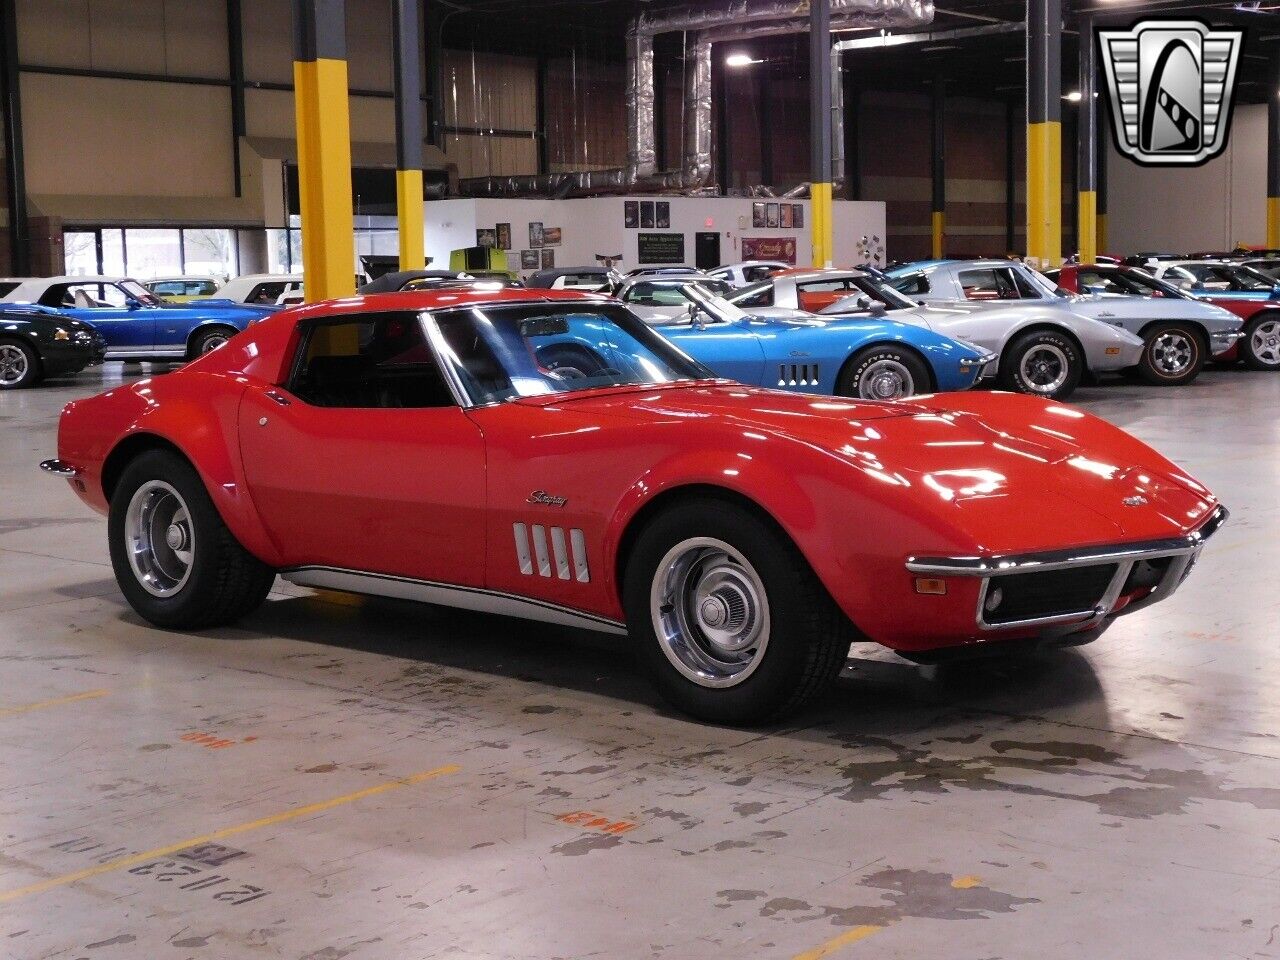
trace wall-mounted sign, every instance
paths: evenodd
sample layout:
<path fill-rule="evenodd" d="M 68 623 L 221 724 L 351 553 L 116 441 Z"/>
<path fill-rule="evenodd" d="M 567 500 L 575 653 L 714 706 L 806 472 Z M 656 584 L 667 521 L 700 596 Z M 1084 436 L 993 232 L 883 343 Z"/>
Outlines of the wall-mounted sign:
<path fill-rule="evenodd" d="M 673 232 L 669 233 L 638 233 L 638 263 L 643 264 L 682 264 L 685 259 L 685 239 L 683 233 Z"/>
<path fill-rule="evenodd" d="M 544 227 L 543 234 L 543 246 L 558 246 L 561 242 L 561 227 Z"/>
<path fill-rule="evenodd" d="M 741 241 L 741 252 L 743 260 L 776 260 L 795 265 L 797 257 L 797 246 L 795 237 L 743 237 Z"/>

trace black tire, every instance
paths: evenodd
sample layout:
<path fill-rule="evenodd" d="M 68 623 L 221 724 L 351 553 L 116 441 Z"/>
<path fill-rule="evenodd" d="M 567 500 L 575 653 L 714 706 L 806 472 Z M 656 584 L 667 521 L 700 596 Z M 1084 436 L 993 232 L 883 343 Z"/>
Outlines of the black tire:
<path fill-rule="evenodd" d="M 109 551 L 116 579 L 126 599 L 138 614 L 157 626 L 180 629 L 200 629 L 233 623 L 262 604 L 274 581 L 275 572 L 246 551 L 224 524 L 195 469 L 181 457 L 169 451 L 151 450 L 141 453 L 125 467 L 111 498 L 108 522 Z M 189 574 L 171 595 L 159 596 L 145 588 L 130 559 L 132 549 L 126 529 L 131 501 L 144 486 L 158 482 L 167 485 L 178 495 L 186 510 L 192 544 Z"/>
<path fill-rule="evenodd" d="M 842 369 L 836 388 L 837 395 L 854 398 L 882 400 L 901 399 L 932 390 L 932 381 L 927 364 L 912 350 L 891 344 L 880 344 L 862 349 L 847 362 Z M 896 384 L 899 392 L 895 395 L 885 395 Z"/>
<path fill-rule="evenodd" d="M 1163 322 L 1151 325 L 1143 334 L 1144 350 L 1136 371 L 1148 384 L 1169 386 L 1183 385 L 1194 381 L 1201 371 L 1207 358 L 1207 345 L 1197 325 L 1177 322 Z"/>
<path fill-rule="evenodd" d="M 999 366 L 999 382 L 1004 389 L 1055 400 L 1065 400 L 1077 387 L 1084 371 L 1084 363 L 1078 348 L 1069 336 L 1056 330 L 1035 330 L 1017 336 L 1007 345 L 1002 353 Z M 1024 359 L 1030 358 L 1033 363 L 1042 356 L 1048 366 L 1031 380 L 1024 371 Z M 1037 383 L 1037 379 L 1051 378 L 1058 384 L 1050 390 Z"/>
<path fill-rule="evenodd" d="M 1256 315 L 1245 325 L 1244 336 L 1240 342 L 1239 354 L 1244 363 L 1249 369 L 1266 371 L 1280 371 L 1280 313 L 1272 311 Z"/>
<path fill-rule="evenodd" d="M 220 348 L 228 340 L 235 335 L 238 331 L 230 327 L 214 326 L 201 329 L 192 337 L 188 349 L 188 360 L 193 360 L 214 349 Z"/>
<path fill-rule="evenodd" d="M 10 390 L 27 388 L 35 385 L 44 377 L 38 354 L 26 341 L 15 337 L 0 337 L 0 390 Z"/>
<path fill-rule="evenodd" d="M 699 719 L 723 724 L 751 724 L 779 719 L 797 711 L 825 690 L 839 673 L 856 633 L 789 538 L 771 522 L 740 506 L 711 498 L 682 502 L 652 519 L 640 533 L 626 563 L 623 590 L 630 635 L 636 643 L 639 660 L 663 697 L 675 707 Z M 651 597 L 665 558 L 698 538 L 726 544 L 747 563 L 763 588 L 767 625 L 754 666 L 743 679 L 719 688 L 699 684 L 685 675 L 663 649 L 651 607 Z M 710 578 L 704 569 L 702 584 Z"/>

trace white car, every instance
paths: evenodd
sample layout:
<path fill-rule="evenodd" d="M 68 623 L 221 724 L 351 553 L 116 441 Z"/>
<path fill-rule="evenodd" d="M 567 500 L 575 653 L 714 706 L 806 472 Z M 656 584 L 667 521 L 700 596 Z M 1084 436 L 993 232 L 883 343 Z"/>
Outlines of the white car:
<path fill-rule="evenodd" d="M 1073 295 L 1022 263 L 1006 260 L 949 260 L 918 263 L 889 270 L 890 281 L 899 292 L 919 302 L 948 307 L 962 304 L 982 310 L 1004 308 L 1011 303 L 1039 307 L 1073 317 L 1085 317 L 1112 328 L 1122 329 L 1139 339 L 1144 347 L 1132 365 L 1146 381 L 1159 385 L 1184 385 L 1195 379 L 1209 357 L 1230 348 L 1240 336 L 1240 318 L 1212 305 L 1184 299 L 1096 294 Z"/>
<path fill-rule="evenodd" d="M 767 261 L 755 260 L 727 265 L 708 271 L 709 276 L 729 283 L 732 287 L 739 288 L 764 280 L 779 271 L 788 269 L 792 265 L 781 261 Z"/>
<path fill-rule="evenodd" d="M 1070 395 L 1085 373 L 1115 372 L 1137 364 L 1142 354 L 1143 341 L 1126 331 L 1062 309 L 1035 304 L 1001 306 L 959 302 L 921 305 L 900 294 L 883 274 L 866 270 L 816 270 L 806 273 L 787 273 L 740 291 L 728 299 L 754 315 L 780 315 L 810 307 L 822 316 L 879 316 L 922 327 L 966 343 L 998 356 L 983 372 L 984 377 L 995 376 L 1004 389 L 1060 400 Z"/>
<path fill-rule="evenodd" d="M 303 288 L 303 278 L 301 274 L 254 274 L 232 278 L 217 293 L 218 299 L 226 299 L 241 303 L 272 305 L 285 302 L 288 295 L 295 294 L 301 295 Z"/>

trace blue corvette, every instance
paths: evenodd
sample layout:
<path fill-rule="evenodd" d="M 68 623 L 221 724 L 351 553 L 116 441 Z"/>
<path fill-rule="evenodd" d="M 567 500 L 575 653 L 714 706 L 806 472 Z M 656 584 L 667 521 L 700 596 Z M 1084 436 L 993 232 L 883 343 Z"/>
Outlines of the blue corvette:
<path fill-rule="evenodd" d="M 854 318 L 831 318 L 812 316 L 754 316 L 690 283 L 685 292 L 691 303 L 689 320 L 654 324 L 654 328 L 692 357 L 720 375 L 749 384 L 811 393 L 891 401 L 926 392 L 964 390 L 972 387 L 994 355 L 929 330 L 874 315 Z"/>
<path fill-rule="evenodd" d="M 239 304 L 222 300 L 205 300 L 182 304 L 165 303 L 132 279 L 80 276 L 51 277 L 18 281 L 0 299 L 0 303 L 31 303 L 46 307 L 58 314 L 88 323 L 107 341 L 106 360 L 188 360 L 223 345 L 234 334 L 279 308 L 272 306 Z"/>

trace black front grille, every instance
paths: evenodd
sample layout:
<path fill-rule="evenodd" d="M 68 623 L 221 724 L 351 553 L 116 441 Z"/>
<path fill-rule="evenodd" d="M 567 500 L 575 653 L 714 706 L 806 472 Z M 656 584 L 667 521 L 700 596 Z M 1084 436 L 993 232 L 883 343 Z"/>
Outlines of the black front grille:
<path fill-rule="evenodd" d="M 1100 602 L 1117 569 L 1117 564 L 1098 564 L 1048 571 L 1004 575 L 990 578 L 983 606 L 983 620 L 990 624 L 1001 624 L 1091 610 Z"/>
<path fill-rule="evenodd" d="M 1141 589 L 1149 589 L 1154 587 L 1162 581 L 1168 570 L 1173 558 L 1166 556 L 1153 559 L 1143 559 L 1134 564 L 1121 591 L 1121 595 L 1127 595 Z"/>

